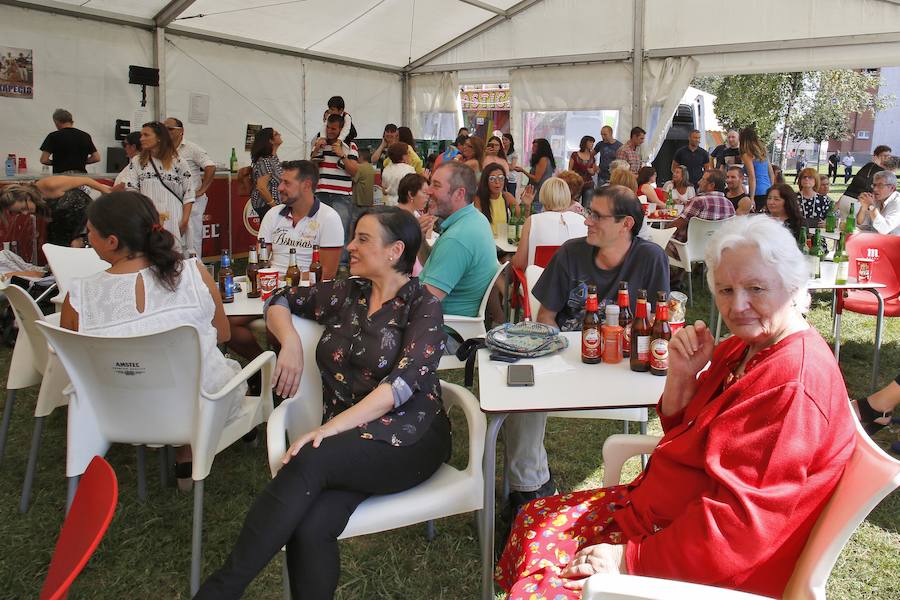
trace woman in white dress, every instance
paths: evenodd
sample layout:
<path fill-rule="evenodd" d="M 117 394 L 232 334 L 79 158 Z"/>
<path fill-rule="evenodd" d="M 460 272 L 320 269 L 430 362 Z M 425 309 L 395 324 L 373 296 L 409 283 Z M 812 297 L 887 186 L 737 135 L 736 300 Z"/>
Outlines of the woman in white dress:
<path fill-rule="evenodd" d="M 409 162 L 410 158 L 409 154 L 410 146 L 403 142 L 397 142 L 388 147 L 388 157 L 391 162 L 382 170 L 381 185 L 384 194 L 383 199 L 385 205 L 390 206 L 396 206 L 398 203 L 398 190 L 399 184 L 403 177 L 411 173 L 416 173 L 415 169 Z"/>
<path fill-rule="evenodd" d="M 126 336 L 161 332 L 182 325 L 192 325 L 199 331 L 202 353 L 202 385 L 204 392 L 216 392 L 240 370 L 238 363 L 225 357 L 216 345 L 229 341 L 230 332 L 216 282 L 198 259 L 184 259 L 174 247 L 172 234 L 160 225 L 158 212 L 149 199 L 133 190 L 102 195 L 89 206 L 87 227 L 89 243 L 101 258 L 112 265 L 108 270 L 74 280 L 62 310 L 61 327 L 101 336 Z M 191 481 L 191 449 L 185 446 L 176 450 L 176 471 L 180 487 L 189 488 Z M 246 391 L 246 385 L 242 385 L 226 400 L 236 415 Z"/>
<path fill-rule="evenodd" d="M 124 188 L 137 190 L 152 201 L 160 217 L 160 224 L 175 237 L 176 249 L 183 248 L 183 237 L 186 231 L 195 196 L 196 185 L 192 178 L 190 169 L 186 162 L 179 157 L 166 127 L 161 122 L 150 122 L 143 124 L 141 132 L 141 152 L 130 160 L 129 165 L 123 173 Z M 117 185 L 116 189 L 123 189 Z"/>

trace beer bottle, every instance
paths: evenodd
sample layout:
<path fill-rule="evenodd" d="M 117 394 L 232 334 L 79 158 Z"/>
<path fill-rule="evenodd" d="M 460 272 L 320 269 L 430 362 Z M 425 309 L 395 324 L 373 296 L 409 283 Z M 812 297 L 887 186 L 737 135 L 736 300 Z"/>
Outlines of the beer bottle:
<path fill-rule="evenodd" d="M 666 292 L 660 291 L 658 295 L 656 315 L 651 335 L 650 346 L 650 370 L 651 374 L 661 376 L 667 375 L 669 359 L 669 351 L 668 347 L 671 336 L 671 332 L 668 321 L 668 301 Z"/>
<path fill-rule="evenodd" d="M 829 201 L 829 207 L 827 212 L 825 221 L 826 223 L 826 232 L 831 233 L 835 232 L 837 222 L 837 218 L 834 201 Z"/>
<path fill-rule="evenodd" d="M 251 245 L 249 249 L 248 265 L 246 270 L 246 274 L 250 284 L 250 289 L 247 294 L 248 298 L 258 298 L 261 294 L 258 284 L 258 272 L 259 268 L 257 252 L 257 248 L 255 245 Z"/>
<path fill-rule="evenodd" d="M 508 219 L 507 228 L 507 242 L 512 245 L 517 243 L 516 240 L 516 233 L 517 215 L 518 203 L 510 208 L 510 214 Z"/>
<path fill-rule="evenodd" d="M 313 249 L 311 262 L 309 266 L 309 285 L 312 286 L 324 280 L 322 275 L 323 269 L 320 259 L 320 248 L 318 244 L 314 244 Z"/>
<path fill-rule="evenodd" d="M 623 329 L 619 324 L 619 320 L 620 308 L 615 305 L 609 304 L 605 307 L 606 317 L 605 323 L 601 326 L 602 342 L 602 360 L 607 363 L 614 364 L 621 362 L 623 358 L 622 345 L 624 336 Z"/>
<path fill-rule="evenodd" d="M 626 358 L 630 357 L 631 324 L 633 321 L 633 316 L 630 307 L 630 300 L 627 282 L 623 281 L 619 285 L 617 304 L 619 308 L 619 318 L 618 323 L 623 329 L 623 339 L 622 343 L 623 357 Z"/>
<path fill-rule="evenodd" d="M 821 262 L 824 258 L 824 253 L 822 247 L 822 243 L 821 230 L 817 228 L 812 241 L 812 246 L 809 251 L 811 270 L 811 277 L 818 280 L 821 276 Z"/>
<path fill-rule="evenodd" d="M 219 272 L 219 287 L 223 303 L 230 303 L 234 302 L 234 275 L 231 264 L 231 257 L 228 249 L 224 249 L 222 254 L 221 265 Z"/>
<path fill-rule="evenodd" d="M 270 260 L 268 252 L 268 248 L 264 238 L 259 238 L 258 251 L 258 268 L 261 269 L 270 267 Z"/>
<path fill-rule="evenodd" d="M 601 362 L 601 323 L 598 311 L 599 307 L 596 286 L 590 285 L 588 288 L 588 294 L 585 306 L 585 314 L 582 331 L 582 354 L 581 359 L 583 363 L 590 364 L 595 364 Z"/>
<path fill-rule="evenodd" d="M 649 353 L 651 329 L 648 318 L 647 309 L 647 290 L 639 290 L 636 305 L 635 316 L 630 328 L 630 341 L 632 351 L 630 357 L 630 367 L 632 371 L 643 372 L 648 371 L 650 362 Z"/>
<path fill-rule="evenodd" d="M 296 253 L 296 248 L 291 248 L 289 252 L 289 260 L 287 270 L 285 274 L 285 282 L 288 287 L 296 287 L 301 285 L 301 272 L 297 264 Z"/>
<path fill-rule="evenodd" d="M 849 210 L 847 218 L 845 222 L 845 231 L 847 234 L 851 234 L 855 232 L 856 220 L 856 214 L 855 205 L 852 201 L 849 206 Z"/>
<path fill-rule="evenodd" d="M 236 149 L 234 147 L 231 149 L 231 153 L 229 165 L 231 173 L 236 173 L 238 169 L 237 164 L 238 166 L 238 161 L 236 153 Z"/>
<path fill-rule="evenodd" d="M 847 283 L 849 268 L 849 260 L 845 249 L 846 239 L 846 233 L 841 231 L 834 255 L 834 262 L 836 266 L 836 270 L 835 283 L 838 285 L 843 285 Z"/>

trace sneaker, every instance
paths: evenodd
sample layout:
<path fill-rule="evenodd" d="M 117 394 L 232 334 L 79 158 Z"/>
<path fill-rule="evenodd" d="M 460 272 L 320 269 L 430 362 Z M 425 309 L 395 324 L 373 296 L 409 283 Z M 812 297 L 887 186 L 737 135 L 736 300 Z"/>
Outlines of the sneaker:
<path fill-rule="evenodd" d="M 519 491 L 511 491 L 509 497 L 509 503 L 508 507 L 511 523 L 524 505 L 533 500 L 558 494 L 558 490 L 551 473 L 550 479 L 546 482 L 537 490 L 525 492 Z"/>

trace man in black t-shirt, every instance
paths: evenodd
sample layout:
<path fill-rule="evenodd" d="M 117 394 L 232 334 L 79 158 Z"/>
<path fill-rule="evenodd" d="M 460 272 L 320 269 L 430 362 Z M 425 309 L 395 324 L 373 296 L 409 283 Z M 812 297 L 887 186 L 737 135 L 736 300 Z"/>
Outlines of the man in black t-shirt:
<path fill-rule="evenodd" d="M 727 132 L 726 143 L 719 145 L 710 153 L 711 159 L 714 159 L 716 169 L 726 170 L 732 166 L 741 164 L 739 144 L 739 133 L 735 130 L 730 130 Z"/>
<path fill-rule="evenodd" d="M 828 171 L 827 175 L 833 184 L 836 179 L 838 172 L 838 166 L 840 159 L 839 155 L 837 151 L 830 153 L 827 160 L 828 164 Z"/>
<path fill-rule="evenodd" d="M 619 282 L 628 281 L 631 309 L 635 309 L 638 289 L 647 289 L 649 301 L 655 304 L 658 291 L 669 292 L 669 261 L 663 249 L 656 244 L 637 237 L 643 223 L 643 214 L 634 192 L 622 186 L 607 186 L 597 190 L 585 219 L 588 230 L 587 237 L 572 239 L 564 243 L 555 254 L 533 289 L 533 294 L 541 303 L 536 320 L 569 331 L 579 331 L 582 325 L 588 285 L 596 285 L 602 311 L 617 300 Z M 504 425 L 504 433 L 510 489 L 510 506 L 513 515 L 525 502 L 555 493 L 556 487 L 550 475 L 546 452 L 543 442 L 547 413 L 517 413 L 509 415 Z"/>
<path fill-rule="evenodd" d="M 886 169 L 885 164 L 890 160 L 892 149 L 885 145 L 877 145 L 873 151 L 873 160 L 867 163 L 855 174 L 838 202 L 841 217 L 846 219 L 851 203 L 855 205 L 854 210 L 859 208 L 858 198 L 862 192 L 873 192 L 873 179 L 875 174 Z"/>
<path fill-rule="evenodd" d="M 707 151 L 699 146 L 701 133 L 695 129 L 690 132 L 688 145 L 680 148 L 675 153 L 671 167 L 673 173 L 680 166 L 684 166 L 687 168 L 691 184 L 696 188 L 703 175 L 704 169 L 712 168 L 709 155 Z"/>
<path fill-rule="evenodd" d="M 53 114 L 53 120 L 56 126 L 57 130 L 47 135 L 40 148 L 42 152 L 40 162 L 45 165 L 52 165 L 54 174 L 70 172 L 86 173 L 86 165 L 96 163 L 101 160 L 100 155 L 93 143 L 89 134 L 74 127 L 72 114 L 67 110 L 58 108 Z"/>
<path fill-rule="evenodd" d="M 734 206 L 737 215 L 745 215 L 751 213 L 755 204 L 745 191 L 743 182 L 744 174 L 743 168 L 739 166 L 732 166 L 727 169 L 725 179 L 726 187 L 725 196 Z"/>

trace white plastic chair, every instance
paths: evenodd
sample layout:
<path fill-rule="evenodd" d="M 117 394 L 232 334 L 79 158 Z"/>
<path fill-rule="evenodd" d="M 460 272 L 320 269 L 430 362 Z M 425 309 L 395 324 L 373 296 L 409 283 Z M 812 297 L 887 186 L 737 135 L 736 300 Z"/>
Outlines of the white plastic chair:
<path fill-rule="evenodd" d="M 841 551 L 860 523 L 879 502 L 900 485 L 900 462 L 885 454 L 868 436 L 854 416 L 856 430 L 855 449 L 832 495 L 813 528 L 786 587 L 783 597 L 800 600 L 825 600 L 827 579 Z M 648 600 L 678 598 L 745 600 L 763 597 L 750 594 L 741 594 L 715 587 L 658 579 L 621 575 L 617 576 L 595 575 L 590 578 L 584 590 L 583 600 L 620 599 Z M 604 488 L 617 484 L 625 460 L 637 454 L 652 452 L 660 438 L 653 436 L 633 436 L 616 435 L 608 437 L 603 448 L 605 472 L 603 482 Z"/>
<path fill-rule="evenodd" d="M 199 588 L 200 578 L 204 479 L 208 476 L 215 456 L 268 418 L 272 410 L 271 380 L 275 359 L 274 352 L 265 352 L 241 370 L 219 391 L 208 395 L 201 387 L 201 350 L 198 331 L 192 326 L 181 326 L 156 334 L 126 337 L 91 336 L 39 322 L 39 326 L 57 353 L 73 383 L 66 391 L 69 397 L 67 458 L 66 473 L 69 483 L 69 504 L 74 494 L 78 480 L 95 454 L 103 456 L 112 442 L 142 445 L 190 445 L 192 450 L 192 478 L 194 482 L 194 500 L 190 588 L 192 596 Z M 228 421 L 229 407 L 219 401 L 258 370 L 262 372 L 262 397 L 246 396 L 236 415 Z"/>
<path fill-rule="evenodd" d="M 446 408 L 460 407 L 468 422 L 469 459 L 464 471 L 444 463 L 428 480 L 411 489 L 395 494 L 372 496 L 358 506 L 338 539 L 343 539 L 385 531 L 457 514 L 481 510 L 483 506 L 483 479 L 482 466 L 486 429 L 486 420 L 475 397 L 466 388 L 442 381 L 442 396 Z M 287 449 L 289 441 L 320 426 L 322 419 L 322 382 L 315 355 L 316 346 L 323 330 L 322 326 L 310 320 L 293 317 L 293 322 L 303 342 L 304 354 L 304 369 L 297 394 L 277 407 L 269 419 L 267 426 L 267 444 L 270 470 L 273 478 L 282 466 L 281 460 Z"/>
<path fill-rule="evenodd" d="M 661 229 L 653 227 L 649 227 L 648 232 L 650 241 L 658 245 L 665 250 L 667 245 L 676 231 L 676 228 L 672 227 Z"/>
<path fill-rule="evenodd" d="M 693 217 L 688 222 L 686 243 L 674 239 L 670 241 L 679 256 L 675 257 L 669 256 L 669 265 L 685 270 L 688 282 L 688 295 L 689 301 L 692 305 L 692 263 L 705 261 L 706 248 L 709 240 L 718 229 L 734 217 L 718 220 L 709 220 Z"/>
<path fill-rule="evenodd" d="M 486 311 L 489 298 L 496 282 L 509 263 L 505 262 L 499 265 L 496 273 L 487 286 L 479 308 L 478 314 L 472 317 L 457 315 L 444 315 L 444 325 L 455 331 L 465 340 L 486 336 L 487 331 L 485 325 Z M 461 361 L 453 354 L 445 353 L 442 357 L 439 364 L 439 370 L 461 368 L 465 367 L 465 363 Z"/>
<path fill-rule="evenodd" d="M 7 383 L 7 401 L 4 411 L 3 424 L 0 433 L 0 460 L 3 453 L 13 406 L 17 390 L 41 383 L 34 413 L 34 427 L 19 509 L 23 514 L 28 508 L 45 417 L 57 408 L 67 404 L 67 400 L 62 391 L 70 382 L 56 354 L 49 348 L 45 339 L 36 327 L 36 321 L 59 323 L 58 315 L 45 317 L 35 301 L 26 291 L 15 285 L 4 285 L 3 289 L 15 315 L 18 326 L 18 334 L 10 365 Z"/>
<path fill-rule="evenodd" d="M 59 294 L 50 300 L 60 309 L 70 288 L 73 279 L 90 275 L 109 268 L 110 264 L 100 258 L 93 248 L 76 248 L 56 245 L 45 243 L 41 248 L 47 260 L 48 265 L 56 280 Z"/>

